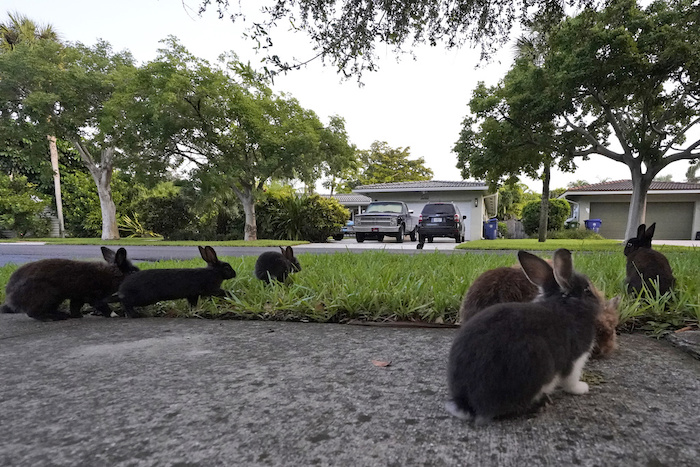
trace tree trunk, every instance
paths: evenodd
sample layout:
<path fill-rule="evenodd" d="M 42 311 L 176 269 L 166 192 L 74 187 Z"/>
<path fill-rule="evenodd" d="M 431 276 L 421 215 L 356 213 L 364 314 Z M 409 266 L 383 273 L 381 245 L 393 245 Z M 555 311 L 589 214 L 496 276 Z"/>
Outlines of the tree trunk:
<path fill-rule="evenodd" d="M 56 143 L 56 136 L 47 136 L 49 143 L 51 165 L 53 172 L 54 187 L 56 203 L 56 209 L 59 225 L 59 238 L 65 238 L 65 226 L 63 213 L 62 200 L 58 159 L 58 153 Z"/>
<path fill-rule="evenodd" d="M 253 189 L 250 187 L 243 187 L 243 190 L 233 185 L 233 191 L 239 199 L 243 207 L 245 216 L 244 239 L 246 241 L 250 241 L 257 240 L 257 227 L 255 209 L 255 202 L 253 194 Z"/>
<path fill-rule="evenodd" d="M 543 184 L 540 212 L 538 238 L 538 242 L 545 242 L 547 237 L 549 203 L 549 201 L 551 168 L 549 163 L 545 163 L 542 176 Z"/>
<path fill-rule="evenodd" d="M 115 148 L 111 147 L 101 151 L 101 158 L 99 166 L 94 160 L 85 147 L 78 141 L 72 142 L 81 156 L 81 158 L 89 170 L 96 185 L 100 202 L 102 221 L 102 240 L 115 240 L 120 238 L 116 216 L 116 208 L 111 193 L 111 180 L 113 172 L 113 161 L 115 152 Z"/>
<path fill-rule="evenodd" d="M 645 222 L 647 195 L 652 178 L 649 174 L 642 174 L 640 170 L 631 170 L 633 188 L 630 203 L 630 207 L 628 213 L 628 218 L 625 236 L 625 240 L 635 237 L 639 225 Z"/>

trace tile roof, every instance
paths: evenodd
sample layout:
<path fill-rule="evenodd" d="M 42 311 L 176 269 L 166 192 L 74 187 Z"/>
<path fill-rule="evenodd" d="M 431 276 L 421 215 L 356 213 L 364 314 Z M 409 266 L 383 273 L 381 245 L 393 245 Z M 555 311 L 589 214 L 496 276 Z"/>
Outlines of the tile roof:
<path fill-rule="evenodd" d="M 488 187 L 484 182 L 464 181 L 447 181 L 429 180 L 427 181 L 421 181 L 399 182 L 362 185 L 355 188 L 355 191 L 364 191 L 390 189 L 394 190 L 401 189 L 411 190 L 414 189 L 459 188 L 480 188 L 487 189 Z"/>
<path fill-rule="evenodd" d="M 319 195 L 328 198 L 332 197 L 338 200 L 342 204 L 368 204 L 371 202 L 371 198 L 363 195 L 357 194 L 336 194 L 332 195 L 326 194 Z"/>
<path fill-rule="evenodd" d="M 616 181 L 612 181 L 595 184 L 586 185 L 567 189 L 567 192 L 610 191 L 632 191 L 633 188 L 631 180 L 620 180 Z M 652 181 L 649 190 L 650 191 L 684 190 L 700 190 L 700 183 L 678 182 Z"/>

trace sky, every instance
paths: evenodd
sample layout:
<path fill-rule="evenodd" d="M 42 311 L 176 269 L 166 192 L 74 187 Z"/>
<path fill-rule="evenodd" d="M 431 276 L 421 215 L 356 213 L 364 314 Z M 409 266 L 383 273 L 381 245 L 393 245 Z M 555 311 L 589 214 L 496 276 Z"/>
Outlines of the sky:
<path fill-rule="evenodd" d="M 506 45 L 489 64 L 479 62 L 479 51 L 467 47 L 447 52 L 441 46 L 413 48 L 415 60 L 409 56 L 398 57 L 390 48 L 379 45 L 379 71 L 364 73 L 360 87 L 355 79 L 345 80 L 332 69 L 317 61 L 304 68 L 276 78 L 272 89 L 294 95 L 303 107 L 314 110 L 325 124 L 332 115 L 344 117 L 350 141 L 360 149 L 368 149 L 373 141 L 385 141 L 393 148 L 410 148 L 411 158 L 423 157 L 426 165 L 433 170 L 435 180 L 461 180 L 460 170 L 456 168 L 457 158 L 452 149 L 459 136 L 462 120 L 468 113 L 468 102 L 478 81 L 494 86 L 505 75 L 512 61 L 512 48 Z M 253 44 L 241 37 L 246 24 L 219 18 L 213 9 L 200 17 L 197 13 L 200 0 L 0 0 L 0 21 L 6 21 L 7 12 L 18 12 L 41 24 L 51 24 L 63 40 L 93 45 L 99 37 L 109 42 L 115 50 L 129 50 L 140 64 L 155 59 L 160 41 L 169 35 L 175 35 L 187 49 L 197 56 L 213 61 L 223 52 L 234 51 L 242 61 L 249 61 L 254 67 L 261 68 L 262 55 L 255 52 Z M 575 180 L 585 180 L 590 183 L 631 178 L 626 165 L 593 155 L 590 161 L 580 161 L 578 170 L 573 174 L 556 171 L 552 174 L 551 188 L 560 188 Z M 313 54 L 305 34 L 280 31 L 275 52 L 284 58 L 309 58 Z M 682 160 L 666 168 L 660 175 L 671 174 L 674 181 L 684 181 L 688 163 Z M 533 191 L 541 192 L 541 181 L 520 177 Z M 248 5 L 258 5 L 256 0 L 242 1 Z"/>

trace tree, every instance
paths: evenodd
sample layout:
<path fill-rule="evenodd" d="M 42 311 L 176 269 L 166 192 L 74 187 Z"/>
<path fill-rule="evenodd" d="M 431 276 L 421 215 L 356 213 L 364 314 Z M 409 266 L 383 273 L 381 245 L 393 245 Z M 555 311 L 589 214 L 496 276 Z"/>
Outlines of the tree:
<path fill-rule="evenodd" d="M 696 162 L 690 166 L 686 172 L 686 178 L 687 182 L 692 183 L 696 183 L 700 182 L 700 176 L 697 175 L 698 168 L 700 168 L 700 162 Z"/>
<path fill-rule="evenodd" d="M 39 25 L 27 17 L 23 15 L 8 13 L 8 21 L 4 23 L 0 23 L 0 53 L 7 52 L 12 52 L 20 43 L 31 45 L 41 41 L 48 41 L 59 42 L 58 34 L 51 25 Z M 49 149 L 51 165 L 53 171 L 54 191 L 56 206 L 56 211 L 59 224 L 59 234 L 62 238 L 65 234 L 65 227 L 61 191 L 57 144 L 56 143 L 56 136 L 50 135 L 47 138 L 49 145 Z"/>
<path fill-rule="evenodd" d="M 635 0 L 625 0 L 612 3 L 601 11 L 587 9 L 575 17 L 567 19 L 549 33 L 542 67 L 535 67 L 522 60 L 516 61 L 498 90 L 490 90 L 479 97 L 501 113 L 501 121 L 526 122 L 524 135 L 538 148 L 551 148 L 562 154 L 563 160 L 572 164 L 572 158 L 597 154 L 628 166 L 631 173 L 633 191 L 627 223 L 626 238 L 633 237 L 638 225 L 643 223 L 648 189 L 652 180 L 663 168 L 676 161 L 698 159 L 700 140 L 687 140 L 699 126 L 700 94 L 700 10 L 689 0 L 657 1 L 640 10 Z M 502 88 L 510 88 L 512 92 L 503 94 Z"/>
<path fill-rule="evenodd" d="M 517 219 L 521 218 L 523 206 L 530 201 L 541 199 L 539 195 L 534 193 L 524 184 L 515 180 L 511 183 L 507 183 L 501 186 L 498 190 L 498 217 L 503 220 L 512 219 Z"/>
<path fill-rule="evenodd" d="M 531 21 L 559 17 L 564 8 L 598 4 L 597 0 L 517 0 L 510 2 L 487 2 L 479 0 L 441 0 L 390 2 L 385 1 L 337 0 L 319 2 L 312 0 L 272 0 L 256 2 L 262 16 L 261 20 L 242 11 L 229 11 L 229 0 L 200 0 L 200 14 L 213 4 L 221 18 L 227 15 L 234 21 L 250 20 L 251 26 L 243 34 L 269 53 L 265 60 L 275 68 L 272 72 L 296 69 L 315 59 L 321 59 L 346 76 L 361 76 L 364 71 L 376 71 L 376 45 L 383 43 L 400 53 L 407 47 L 419 44 L 437 45 L 442 42 L 448 50 L 468 43 L 481 45 L 482 57 L 486 57 L 498 47 L 507 42 L 509 33 L 514 26 L 522 24 L 527 26 Z M 274 52 L 274 31 L 279 23 L 292 26 L 293 30 L 305 32 L 309 36 L 315 55 L 309 59 L 302 60 L 295 58 L 288 60 Z"/>
<path fill-rule="evenodd" d="M 160 50 L 158 57 L 138 70 L 113 103 L 116 113 L 123 111 L 121 141 L 135 153 L 147 152 L 174 166 L 186 161 L 192 168 L 192 176 L 204 180 L 217 180 L 235 193 L 245 212 L 245 240 L 255 240 L 257 236 L 255 201 L 266 181 L 298 179 L 307 183 L 317 179 L 321 164 L 343 147 L 341 120 L 335 120 L 335 129 L 325 129 L 315 113 L 302 107 L 297 100 L 284 94 L 275 95 L 260 75 L 231 54 L 222 55 L 219 65 L 213 65 L 190 54 L 173 36 L 165 41 L 167 48 Z"/>
<path fill-rule="evenodd" d="M 117 83 L 121 82 L 124 69 L 132 66 L 131 56 L 127 53 L 113 53 L 108 43 L 100 42 L 91 48 L 78 44 L 69 47 L 48 41 L 43 41 L 31 46 L 19 43 L 10 54 L 0 54 L 0 117 L 3 127 L 9 128 L 35 144 L 41 139 L 41 135 L 50 134 L 70 142 L 79 154 L 97 187 L 102 213 L 102 239 L 119 239 L 116 217 L 116 208 L 112 197 L 110 184 L 115 161 L 118 154 L 114 130 L 118 117 L 104 111 L 105 104 L 111 96 Z"/>
<path fill-rule="evenodd" d="M 355 178 L 345 183 L 351 188 L 361 185 L 410 181 L 430 180 L 433 175 L 433 171 L 425 166 L 425 161 L 422 157 L 417 159 L 410 159 L 410 148 L 391 148 L 387 142 L 374 141 L 370 146 L 369 150 L 358 151 L 359 164 L 361 168 Z"/>

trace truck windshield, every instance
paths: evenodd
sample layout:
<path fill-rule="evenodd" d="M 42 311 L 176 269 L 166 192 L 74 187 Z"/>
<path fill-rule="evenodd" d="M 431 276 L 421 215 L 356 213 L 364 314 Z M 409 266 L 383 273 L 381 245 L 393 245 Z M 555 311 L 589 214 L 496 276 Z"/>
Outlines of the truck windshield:
<path fill-rule="evenodd" d="M 402 213 L 402 207 L 401 203 L 372 203 L 366 208 L 365 212 L 368 213 L 386 212 L 391 213 Z"/>

